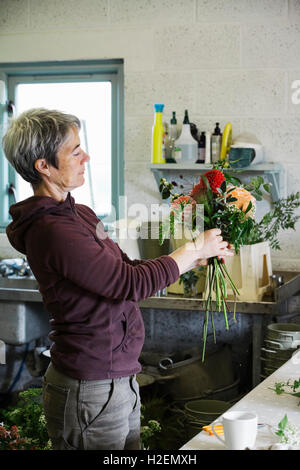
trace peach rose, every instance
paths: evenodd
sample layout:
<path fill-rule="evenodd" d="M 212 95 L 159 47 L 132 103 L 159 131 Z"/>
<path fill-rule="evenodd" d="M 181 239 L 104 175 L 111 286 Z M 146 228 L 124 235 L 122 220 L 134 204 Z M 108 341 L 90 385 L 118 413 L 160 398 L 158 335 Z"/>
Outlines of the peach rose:
<path fill-rule="evenodd" d="M 250 202 L 252 203 L 252 207 L 250 211 L 248 212 L 249 216 L 253 217 L 255 209 L 255 203 L 256 199 L 254 197 L 250 192 L 245 189 L 240 187 L 236 187 L 235 189 L 231 191 L 228 195 L 232 196 L 232 197 L 237 199 L 236 201 L 227 203 L 234 205 L 239 209 L 245 212 Z"/>

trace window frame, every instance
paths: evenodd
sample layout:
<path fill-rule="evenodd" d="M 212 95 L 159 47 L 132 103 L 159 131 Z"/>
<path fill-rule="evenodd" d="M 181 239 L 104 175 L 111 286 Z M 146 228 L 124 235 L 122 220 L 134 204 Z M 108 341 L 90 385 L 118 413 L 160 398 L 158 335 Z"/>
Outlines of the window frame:
<path fill-rule="evenodd" d="M 120 211 L 119 203 L 120 197 L 124 196 L 124 84 L 123 59 L 106 60 L 57 61 L 26 63 L 0 63 L 0 78 L 6 88 L 6 103 L 0 105 L 0 119 L 2 123 L 2 129 L 6 128 L 8 119 L 7 105 L 10 100 L 14 102 L 16 86 L 23 83 L 47 83 L 81 81 L 111 81 L 111 87 L 111 173 L 111 199 L 112 211 L 115 211 L 116 221 L 119 217 Z M 0 149 L 0 191 L 2 201 L 0 213 L 0 231 L 3 232 L 10 221 L 9 208 L 14 202 L 13 198 L 9 191 L 10 184 L 16 185 L 16 172 L 5 157 L 1 144 Z M 114 212 L 110 214 L 96 214 L 99 218 L 104 217 L 108 220 L 114 219 Z"/>

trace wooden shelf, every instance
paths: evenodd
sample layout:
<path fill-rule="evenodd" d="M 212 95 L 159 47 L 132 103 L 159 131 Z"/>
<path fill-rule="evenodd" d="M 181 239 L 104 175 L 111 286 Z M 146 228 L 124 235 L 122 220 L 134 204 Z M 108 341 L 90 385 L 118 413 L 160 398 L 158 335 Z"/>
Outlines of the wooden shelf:
<path fill-rule="evenodd" d="M 289 312 L 289 301 L 291 297 L 300 295 L 300 273 L 296 272 L 274 271 L 274 273 L 283 276 L 284 280 L 284 284 L 276 288 L 274 292 L 274 298 L 269 298 L 265 296 L 263 301 L 236 301 L 236 312 L 240 314 L 261 315 L 286 315 L 293 312 Z M 139 302 L 140 308 L 156 309 L 161 310 L 167 309 L 171 310 L 194 311 L 205 312 L 204 302 L 202 298 L 186 298 L 182 295 L 169 294 L 161 297 L 156 296 L 150 297 Z M 234 300 L 227 300 L 228 312 L 234 312 Z M 213 301 L 213 307 L 217 309 L 215 301 Z"/>
<path fill-rule="evenodd" d="M 240 169 L 224 168 L 224 171 L 228 171 L 237 176 L 243 174 L 247 175 L 254 173 L 264 175 L 270 184 L 272 197 L 275 202 L 281 197 L 284 197 L 284 180 L 283 182 L 284 171 L 283 166 L 279 163 L 261 163 L 259 164 L 253 164 L 248 167 Z M 158 188 L 160 183 L 160 179 L 164 176 L 167 180 L 170 173 L 181 173 L 194 175 L 204 172 L 213 168 L 214 165 L 189 163 L 168 163 L 164 164 L 151 164 L 150 168 L 154 175 Z"/>

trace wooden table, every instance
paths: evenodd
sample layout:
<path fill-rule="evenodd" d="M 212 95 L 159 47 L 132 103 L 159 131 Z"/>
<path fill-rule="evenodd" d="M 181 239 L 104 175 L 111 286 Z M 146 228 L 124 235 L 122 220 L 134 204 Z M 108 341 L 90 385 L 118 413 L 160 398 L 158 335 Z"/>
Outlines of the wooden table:
<path fill-rule="evenodd" d="M 255 447 L 264 449 L 280 440 L 270 430 L 268 425 L 277 427 L 279 423 L 286 414 L 290 422 L 296 425 L 300 428 L 300 406 L 298 406 L 300 398 L 285 394 L 278 395 L 274 391 L 269 389 L 274 387 L 275 382 L 287 382 L 290 378 L 292 382 L 300 379 L 300 349 L 296 354 L 281 367 L 268 377 L 238 402 L 230 408 L 230 411 L 244 411 L 255 412 L 258 417 L 258 422 L 266 425 L 258 429 Z M 226 450 L 225 446 L 214 436 L 209 435 L 206 431 L 201 431 L 183 446 L 181 450 Z M 221 417 L 214 421 L 219 421 Z"/>

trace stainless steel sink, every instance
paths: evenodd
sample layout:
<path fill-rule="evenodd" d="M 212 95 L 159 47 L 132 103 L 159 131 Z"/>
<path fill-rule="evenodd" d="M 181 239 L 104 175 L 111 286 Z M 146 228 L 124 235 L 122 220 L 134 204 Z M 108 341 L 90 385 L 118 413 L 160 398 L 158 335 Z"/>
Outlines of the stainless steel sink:
<path fill-rule="evenodd" d="M 9 277 L 11 278 L 4 277 L 0 277 L 0 288 L 15 289 L 24 289 L 28 290 L 29 289 L 38 290 L 38 284 L 35 278 L 17 277 Z"/>
<path fill-rule="evenodd" d="M 49 319 L 49 315 L 45 310 L 42 303 L 42 298 L 38 288 L 37 281 L 33 278 L 16 277 L 12 278 L 0 278 L 0 339 L 7 344 L 18 345 L 23 344 L 48 334 L 50 330 Z"/>

